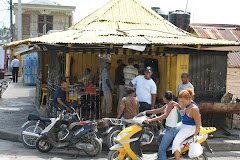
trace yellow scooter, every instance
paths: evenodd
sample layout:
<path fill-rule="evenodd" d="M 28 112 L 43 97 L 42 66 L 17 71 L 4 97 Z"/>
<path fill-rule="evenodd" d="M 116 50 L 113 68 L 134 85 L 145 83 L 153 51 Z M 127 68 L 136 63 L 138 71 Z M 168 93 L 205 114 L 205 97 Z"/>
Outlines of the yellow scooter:
<path fill-rule="evenodd" d="M 142 159 L 142 155 L 143 157 L 141 146 L 143 145 L 150 144 L 154 138 L 154 134 L 147 128 L 149 124 L 145 124 L 144 122 L 147 118 L 146 116 L 138 115 L 140 116 L 136 116 L 133 120 L 135 123 L 129 127 L 126 128 L 118 134 L 116 140 L 118 144 L 115 145 L 110 148 L 110 151 L 108 155 L 108 159 L 111 160 L 118 160 L 127 159 L 129 158 L 134 160 L 138 160 Z M 216 131 L 216 128 L 212 127 L 203 128 L 201 127 L 199 134 L 197 138 L 200 144 L 211 152 L 212 152 L 206 141 L 208 137 L 208 133 Z M 181 145 L 181 150 L 182 156 L 186 156 L 188 152 L 190 143 L 193 141 L 193 137 L 190 137 L 184 141 Z M 171 144 L 167 152 L 168 159 L 173 159 L 174 157 L 171 150 Z M 204 153 L 198 158 L 201 159 L 206 160 L 207 158 L 205 154 Z"/>

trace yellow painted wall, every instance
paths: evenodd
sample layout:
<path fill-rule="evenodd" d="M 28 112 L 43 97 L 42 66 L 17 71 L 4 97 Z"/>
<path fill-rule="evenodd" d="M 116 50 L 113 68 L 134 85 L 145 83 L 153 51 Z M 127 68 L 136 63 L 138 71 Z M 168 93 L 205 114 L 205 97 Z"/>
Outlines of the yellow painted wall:
<path fill-rule="evenodd" d="M 19 53 L 17 56 L 17 58 L 20 62 L 20 65 L 18 75 L 19 76 L 21 77 L 22 75 L 22 70 L 23 72 L 22 67 L 22 57 Z"/>
<path fill-rule="evenodd" d="M 82 76 L 84 74 L 84 70 L 87 68 L 89 68 L 91 69 L 91 73 L 93 77 L 93 78 L 97 75 L 99 75 L 98 71 L 99 65 L 99 57 L 97 53 L 93 54 L 90 52 L 84 53 L 78 52 L 80 53 L 70 53 L 70 56 L 73 57 L 73 61 L 72 70 L 71 78 L 76 77 Z"/>
<path fill-rule="evenodd" d="M 182 72 L 188 72 L 189 60 L 189 55 L 182 54 L 175 55 L 177 54 L 166 54 L 164 55 L 165 56 L 161 55 L 158 57 L 159 63 L 160 81 L 160 86 L 158 92 L 158 96 L 162 97 L 162 93 L 167 90 L 171 90 L 174 94 L 176 97 L 177 95 L 177 87 L 178 85 L 181 81 L 181 76 Z"/>
<path fill-rule="evenodd" d="M 171 90 L 177 97 L 177 86 L 180 81 L 181 83 L 181 76 L 182 72 L 188 72 L 189 62 L 189 55 L 185 54 L 161 54 L 157 57 L 154 52 L 152 55 L 144 54 L 140 55 L 139 51 L 132 55 L 130 50 L 127 50 L 126 54 L 124 56 L 123 53 L 123 49 L 118 49 L 118 54 L 111 52 L 111 59 L 112 67 L 110 71 L 110 74 L 114 83 L 115 79 L 115 70 L 117 67 L 117 61 L 118 59 L 122 59 L 124 64 L 128 64 L 127 60 L 129 59 L 127 58 L 133 57 L 134 58 L 136 62 L 141 60 L 142 59 L 147 58 L 158 59 L 158 66 L 160 79 L 160 83 L 158 87 L 158 96 L 161 100 L 163 92 L 167 90 Z M 74 61 L 72 68 L 72 71 L 71 78 L 81 76 L 84 72 L 85 68 L 91 68 L 93 77 L 99 76 L 100 73 L 98 73 L 99 65 L 99 56 L 97 52 L 93 54 L 89 52 L 83 54 L 79 52 L 80 53 L 70 53 L 70 56 L 73 57 Z M 44 55 L 43 60 L 44 63 L 48 63 L 47 56 L 45 57 Z M 46 74 L 47 75 L 45 71 L 43 71 L 43 75 L 45 79 Z M 46 67 L 43 69 L 45 70 L 48 68 Z"/>
<path fill-rule="evenodd" d="M 42 63 L 42 82 L 43 84 L 47 84 L 48 73 L 48 69 L 50 56 L 50 52 L 43 52 Z"/>
<path fill-rule="evenodd" d="M 178 54 L 177 57 L 177 70 L 176 75 L 177 73 L 176 80 L 176 87 L 181 81 L 181 76 L 182 72 L 189 72 L 189 55 L 185 54 Z M 177 93 L 177 89 L 175 92 Z"/>

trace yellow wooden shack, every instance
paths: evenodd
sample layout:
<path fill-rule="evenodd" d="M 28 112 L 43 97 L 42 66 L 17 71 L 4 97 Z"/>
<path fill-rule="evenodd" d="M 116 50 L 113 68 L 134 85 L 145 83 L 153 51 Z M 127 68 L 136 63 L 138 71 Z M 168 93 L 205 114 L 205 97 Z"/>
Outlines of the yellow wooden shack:
<path fill-rule="evenodd" d="M 219 40 L 200 38 L 196 36 L 178 28 L 163 18 L 139 0 L 111 0 L 105 5 L 76 24 L 66 30 L 35 38 L 18 41 L 5 45 L 5 48 L 12 48 L 22 44 L 26 44 L 37 47 L 39 55 L 42 59 L 41 64 L 40 84 L 48 82 L 49 88 L 56 88 L 50 84 L 49 79 L 56 79 L 59 71 L 63 72 L 65 77 L 72 83 L 76 82 L 77 77 L 82 76 L 86 68 L 90 68 L 96 84 L 99 84 L 103 61 L 112 61 L 111 76 L 114 82 L 115 70 L 117 66 L 117 60 L 121 58 L 126 65 L 128 57 L 133 57 L 136 64 L 141 64 L 146 59 L 156 60 L 160 77 L 160 83 L 158 87 L 158 97 L 162 98 L 162 93 L 166 90 L 170 90 L 177 94 L 176 88 L 181 79 L 181 72 L 189 72 L 189 57 L 193 54 L 204 54 L 211 51 L 213 55 L 216 51 L 225 53 L 226 50 L 233 50 L 239 48 L 239 43 L 233 41 Z M 54 66 L 60 66 L 54 75 L 50 75 L 54 70 Z"/>

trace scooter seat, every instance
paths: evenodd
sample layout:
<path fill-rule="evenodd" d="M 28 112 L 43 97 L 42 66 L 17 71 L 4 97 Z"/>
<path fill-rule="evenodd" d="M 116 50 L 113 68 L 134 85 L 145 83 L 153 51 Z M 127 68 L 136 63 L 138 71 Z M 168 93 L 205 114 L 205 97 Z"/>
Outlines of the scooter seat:
<path fill-rule="evenodd" d="M 30 120 L 36 120 L 37 121 L 38 120 L 47 122 L 51 122 L 51 118 L 43 117 L 42 117 L 35 115 L 29 114 L 28 116 L 28 120 L 32 121 Z"/>
<path fill-rule="evenodd" d="M 75 125 L 85 125 L 90 123 L 90 121 L 83 121 L 79 122 L 75 122 Z"/>
<path fill-rule="evenodd" d="M 51 122 L 51 118 L 45 117 L 40 117 L 40 120 L 43 121 L 47 122 Z"/>
<path fill-rule="evenodd" d="M 90 123 L 90 121 L 82 121 L 80 122 L 75 122 L 70 124 L 69 129 L 72 130 L 80 129 L 85 125 Z"/>

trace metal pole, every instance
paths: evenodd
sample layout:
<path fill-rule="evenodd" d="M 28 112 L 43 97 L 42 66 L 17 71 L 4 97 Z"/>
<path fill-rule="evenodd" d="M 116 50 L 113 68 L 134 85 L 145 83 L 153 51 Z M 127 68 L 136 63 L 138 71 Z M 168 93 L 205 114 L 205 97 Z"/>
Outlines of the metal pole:
<path fill-rule="evenodd" d="M 183 17 L 181 29 L 184 29 L 184 24 L 185 16 L 188 4 L 188 0 L 187 0 L 185 9 Z"/>
<path fill-rule="evenodd" d="M 10 32 L 11 38 L 11 42 L 13 42 L 13 36 L 14 38 L 13 31 L 13 26 L 12 13 L 12 0 L 10 0 L 9 4 L 10 2 Z"/>
<path fill-rule="evenodd" d="M 22 40 L 22 13 L 21 0 L 18 0 L 18 40 Z"/>

